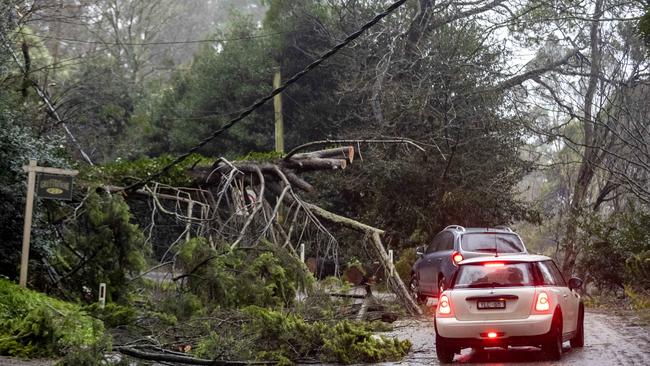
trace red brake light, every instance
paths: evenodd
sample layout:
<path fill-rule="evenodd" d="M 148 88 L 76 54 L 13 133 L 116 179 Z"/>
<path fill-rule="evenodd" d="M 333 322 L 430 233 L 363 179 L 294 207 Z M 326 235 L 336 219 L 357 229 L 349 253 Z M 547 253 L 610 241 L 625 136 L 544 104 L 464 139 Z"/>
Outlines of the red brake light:
<path fill-rule="evenodd" d="M 455 265 L 456 265 L 461 261 L 464 259 L 462 255 L 458 252 L 453 252 L 452 255 L 452 260 Z"/>
<path fill-rule="evenodd" d="M 503 267 L 504 265 L 504 263 L 498 262 L 491 262 L 483 264 L 485 265 L 483 266 L 487 267 Z"/>
<path fill-rule="evenodd" d="M 488 332 L 487 337 L 490 338 L 495 338 L 497 337 L 497 333 L 495 332 Z"/>
<path fill-rule="evenodd" d="M 439 316 L 451 316 L 452 312 L 451 303 L 448 296 L 444 294 L 440 296 L 437 307 L 437 312 Z"/>
<path fill-rule="evenodd" d="M 549 297 L 547 293 L 543 291 L 539 291 L 536 296 L 535 307 L 535 311 L 540 312 L 549 312 L 550 310 L 550 301 Z"/>

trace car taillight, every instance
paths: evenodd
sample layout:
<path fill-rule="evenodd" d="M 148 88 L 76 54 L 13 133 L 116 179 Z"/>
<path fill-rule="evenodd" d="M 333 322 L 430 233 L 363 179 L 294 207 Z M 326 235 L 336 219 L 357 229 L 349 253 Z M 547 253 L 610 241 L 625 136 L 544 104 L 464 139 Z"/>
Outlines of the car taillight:
<path fill-rule="evenodd" d="M 446 317 L 452 316 L 452 306 L 449 298 L 446 294 L 442 294 L 439 299 L 437 306 L 437 312 L 438 316 L 445 317 Z"/>
<path fill-rule="evenodd" d="M 503 267 L 505 264 L 501 262 L 489 262 L 484 264 L 485 267 Z"/>
<path fill-rule="evenodd" d="M 537 312 L 541 312 L 546 313 L 550 311 L 550 300 L 548 294 L 544 291 L 539 291 L 536 296 L 535 307 L 535 311 Z"/>
<path fill-rule="evenodd" d="M 458 263 L 464 259 L 462 255 L 458 252 L 453 252 L 451 256 L 452 260 L 452 262 L 455 264 L 453 265 L 458 265 Z"/>

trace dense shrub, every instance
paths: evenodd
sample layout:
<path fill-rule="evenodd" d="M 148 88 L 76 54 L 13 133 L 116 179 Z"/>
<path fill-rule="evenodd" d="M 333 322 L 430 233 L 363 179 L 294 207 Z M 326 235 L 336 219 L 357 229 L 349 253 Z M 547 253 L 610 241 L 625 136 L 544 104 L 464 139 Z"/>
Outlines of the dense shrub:
<path fill-rule="evenodd" d="M 311 284 L 311 277 L 297 258 L 280 248 L 264 245 L 254 248 L 220 251 L 213 247 L 203 238 L 195 238 L 181 245 L 178 259 L 185 273 L 185 281 L 189 289 L 206 303 L 212 303 L 223 308 L 232 308 L 253 305 L 268 307 L 279 307 L 291 305 L 295 299 L 297 291 L 309 288 Z"/>
<path fill-rule="evenodd" d="M 132 285 L 127 276 L 139 273 L 146 265 L 145 259 L 149 251 L 143 234 L 137 225 L 130 223 L 131 215 L 128 206 L 120 195 L 101 195 L 92 191 L 85 199 L 79 214 L 67 227 L 64 235 L 66 244 L 59 249 L 56 259 L 56 266 L 63 277 L 62 281 L 67 289 L 71 289 L 78 297 L 87 301 L 96 299 L 99 283 L 107 283 L 107 300 L 115 301 L 123 299 Z"/>
<path fill-rule="evenodd" d="M 68 167 L 68 163 L 64 157 L 65 151 L 60 147 L 61 139 L 55 138 L 37 138 L 31 130 L 25 127 L 17 118 L 18 113 L 6 110 L 4 97 L 0 91 L 0 235 L 2 242 L 0 249 L 0 274 L 12 278 L 17 278 L 20 259 L 26 194 L 26 181 L 27 177 L 21 166 L 28 164 L 29 159 L 37 159 L 39 165 L 45 166 Z M 58 241 L 52 227 L 47 224 L 47 206 L 57 206 L 52 200 L 47 202 L 37 199 L 35 201 L 30 256 L 30 274 L 36 275 L 43 259 L 48 259 Z"/>
<path fill-rule="evenodd" d="M 587 218 L 583 225 L 587 235 L 578 265 L 578 271 L 584 276 L 586 281 L 603 290 L 623 289 L 624 285 L 628 284 L 638 288 L 646 288 L 650 287 L 648 256 L 650 249 L 650 214 L 639 210 L 631 209 L 630 211 L 615 213 L 606 218 L 595 216 Z"/>
<path fill-rule="evenodd" d="M 23 289 L 8 280 L 0 279 L 0 354 L 5 355 L 24 357 L 46 357 L 59 356 L 76 350 L 105 349 L 107 345 L 104 335 L 104 327 L 102 322 L 87 315 L 79 306 L 61 301 L 27 289 Z"/>

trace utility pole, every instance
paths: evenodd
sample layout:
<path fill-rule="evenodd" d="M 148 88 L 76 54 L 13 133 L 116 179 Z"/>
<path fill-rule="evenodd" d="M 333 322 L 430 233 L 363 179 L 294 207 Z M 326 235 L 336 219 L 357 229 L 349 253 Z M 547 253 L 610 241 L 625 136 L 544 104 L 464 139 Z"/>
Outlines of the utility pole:
<path fill-rule="evenodd" d="M 284 130 L 282 108 L 282 102 L 281 93 L 274 96 L 275 125 L 275 151 L 277 152 L 284 153 Z M 274 89 L 280 88 L 281 84 L 281 73 L 279 69 L 275 74 L 273 84 Z"/>
<path fill-rule="evenodd" d="M 284 129 L 282 109 L 282 104 L 281 93 L 274 96 L 275 136 L 275 151 L 284 154 Z M 273 84 L 273 88 L 276 89 L 281 86 L 281 72 L 279 67 L 274 76 Z M 281 208 L 278 212 L 277 217 L 277 221 L 280 223 L 284 222 L 284 210 Z"/>

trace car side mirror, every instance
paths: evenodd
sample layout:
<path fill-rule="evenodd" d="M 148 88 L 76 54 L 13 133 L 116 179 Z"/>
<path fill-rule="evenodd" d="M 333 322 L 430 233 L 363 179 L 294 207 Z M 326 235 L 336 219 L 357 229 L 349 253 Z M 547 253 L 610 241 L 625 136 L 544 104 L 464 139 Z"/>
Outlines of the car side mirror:
<path fill-rule="evenodd" d="M 418 258 L 423 256 L 424 255 L 424 251 L 423 247 L 420 246 L 415 249 L 416 252 L 415 253 Z"/>
<path fill-rule="evenodd" d="M 571 290 L 579 289 L 582 286 L 583 282 L 580 278 L 574 277 L 572 277 L 569 281 L 568 285 Z"/>

